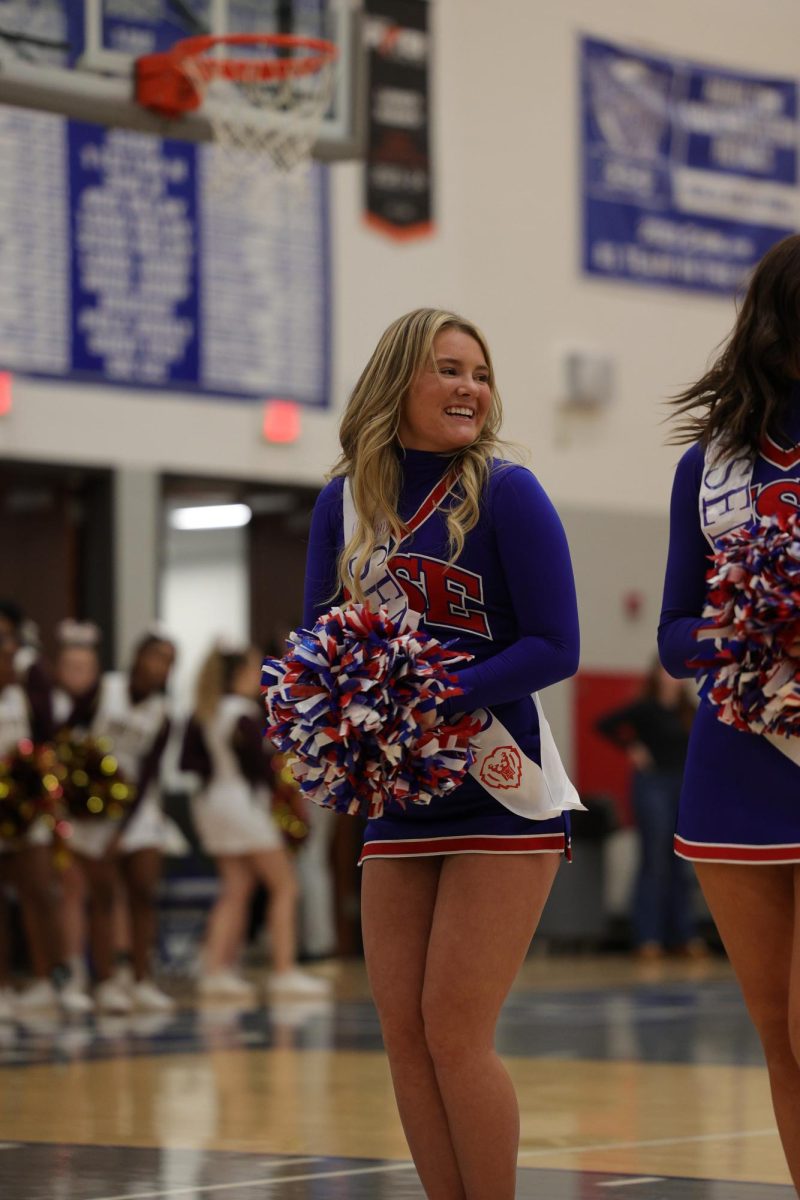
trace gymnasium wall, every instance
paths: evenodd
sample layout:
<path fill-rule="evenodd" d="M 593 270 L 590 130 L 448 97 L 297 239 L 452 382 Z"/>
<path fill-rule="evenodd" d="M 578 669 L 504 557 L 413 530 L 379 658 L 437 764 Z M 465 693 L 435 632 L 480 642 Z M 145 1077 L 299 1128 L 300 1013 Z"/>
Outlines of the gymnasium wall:
<path fill-rule="evenodd" d="M 361 168 L 353 164 L 332 170 L 334 399 L 340 405 L 382 328 L 398 313 L 419 304 L 453 305 L 480 321 L 492 341 L 507 409 L 507 433 L 532 447 L 532 463 L 558 502 L 593 508 L 664 512 L 675 450 L 664 448 L 659 400 L 697 374 L 731 322 L 730 302 L 582 278 L 579 273 L 576 37 L 581 32 L 739 68 L 794 75 L 800 11 L 793 0 L 774 0 L 758 7 L 740 0 L 676 0 L 660 5 L 624 0 L 534 0 L 494 0 L 433 0 L 432 11 L 437 52 L 434 86 L 438 235 L 415 244 L 392 244 L 366 229 L 361 220 Z M 317 481 L 334 453 L 335 414 L 308 413 L 301 443 L 290 449 L 269 448 L 260 441 L 258 412 L 246 406 L 38 383 L 18 384 L 16 411 L 0 424 L 0 455 Z M 559 412 L 562 354 L 569 348 L 597 349 L 612 355 L 616 378 L 614 403 L 600 417 L 578 418 Z"/>

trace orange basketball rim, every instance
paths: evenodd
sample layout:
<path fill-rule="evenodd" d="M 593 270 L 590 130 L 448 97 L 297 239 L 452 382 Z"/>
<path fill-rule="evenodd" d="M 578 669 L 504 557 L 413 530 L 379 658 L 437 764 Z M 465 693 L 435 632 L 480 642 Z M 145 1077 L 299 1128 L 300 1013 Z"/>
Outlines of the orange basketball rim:
<path fill-rule="evenodd" d="M 136 61 L 135 96 L 139 104 L 166 117 L 175 118 L 198 109 L 202 105 L 206 86 L 216 80 L 251 85 L 263 84 L 266 88 L 325 73 L 332 67 L 338 56 L 338 49 L 334 43 L 324 39 L 284 34 L 243 33 L 224 35 L 204 35 L 181 40 L 168 51 L 144 56 Z M 211 52 L 218 47 L 247 47 L 263 51 L 263 56 L 218 55 Z"/>

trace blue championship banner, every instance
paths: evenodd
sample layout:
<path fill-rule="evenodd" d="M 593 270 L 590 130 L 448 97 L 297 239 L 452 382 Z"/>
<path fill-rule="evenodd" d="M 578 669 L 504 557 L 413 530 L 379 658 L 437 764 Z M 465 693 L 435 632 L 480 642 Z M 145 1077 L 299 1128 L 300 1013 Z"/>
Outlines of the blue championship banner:
<path fill-rule="evenodd" d="M 0 368 L 30 376 L 251 401 L 278 395 L 311 406 L 328 406 L 330 387 L 330 266 L 327 168 L 317 164 L 289 181 L 265 162 L 263 170 L 273 175 L 254 205 L 244 184 L 220 192 L 213 176 L 226 167 L 218 148 L 67 120 L 57 115 L 4 107 L 0 117 Z M 135 54 L 171 43 L 177 33 L 167 20 L 172 7 L 163 0 L 115 5 L 105 31 L 109 44 Z M 62 13 L 64 37 L 68 15 L 80 8 L 72 4 Z"/>
<path fill-rule="evenodd" d="M 796 80 L 761 77 L 650 54 L 584 37 L 580 42 L 583 235 L 583 269 L 591 275 L 731 295 L 743 282 L 747 273 L 773 243 L 800 228 L 800 194 L 798 190 L 798 85 Z"/>

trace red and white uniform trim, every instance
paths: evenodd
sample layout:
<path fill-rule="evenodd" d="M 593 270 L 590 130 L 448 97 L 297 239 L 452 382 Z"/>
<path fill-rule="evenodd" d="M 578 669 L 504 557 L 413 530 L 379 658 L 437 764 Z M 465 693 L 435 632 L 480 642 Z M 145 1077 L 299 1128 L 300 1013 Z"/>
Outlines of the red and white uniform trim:
<path fill-rule="evenodd" d="M 408 838 L 367 842 L 362 849 L 359 865 L 369 859 L 382 858 L 419 857 L 461 854 L 490 854 L 568 853 L 569 849 L 564 832 L 527 835 L 467 835 L 435 836 L 427 838 Z"/>
<path fill-rule="evenodd" d="M 800 844 L 781 844 L 751 845 L 728 843 L 716 844 L 690 841 L 676 834 L 674 840 L 675 853 L 680 857 L 695 862 L 712 862 L 732 864 L 763 865 L 771 865 L 783 863 L 800 863 Z"/>

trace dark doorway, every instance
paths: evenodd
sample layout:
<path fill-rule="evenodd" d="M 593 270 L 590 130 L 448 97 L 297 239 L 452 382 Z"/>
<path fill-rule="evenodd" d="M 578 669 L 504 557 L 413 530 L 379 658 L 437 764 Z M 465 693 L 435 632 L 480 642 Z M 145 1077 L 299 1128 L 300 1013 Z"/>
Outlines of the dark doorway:
<path fill-rule="evenodd" d="M 109 659 L 113 658 L 114 635 L 112 472 L 108 470 L 52 464 L 0 461 L 0 561 L 3 565 L 2 596 L 14 600 L 38 627 L 45 653 L 52 653 L 55 626 L 66 617 L 96 622 L 103 631 L 103 654 Z"/>
<path fill-rule="evenodd" d="M 304 573 L 311 514 L 318 490 L 297 486 L 202 478 L 166 476 L 164 480 L 164 501 L 166 510 L 179 504 L 244 503 L 251 509 L 252 515 L 246 528 L 250 606 L 250 633 L 253 643 L 267 652 L 283 652 L 283 638 L 301 623 Z"/>

